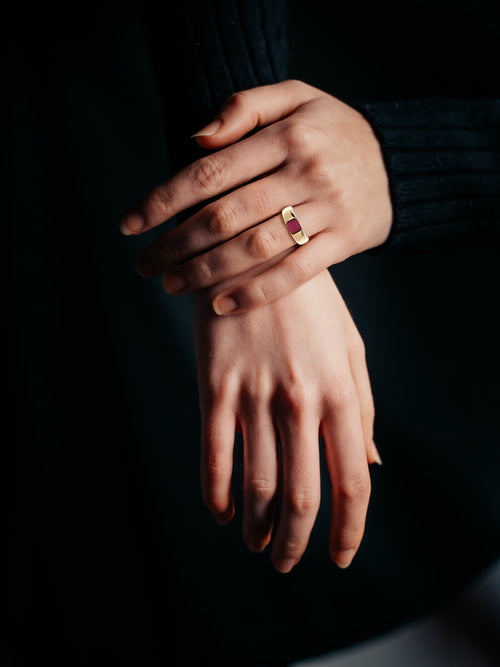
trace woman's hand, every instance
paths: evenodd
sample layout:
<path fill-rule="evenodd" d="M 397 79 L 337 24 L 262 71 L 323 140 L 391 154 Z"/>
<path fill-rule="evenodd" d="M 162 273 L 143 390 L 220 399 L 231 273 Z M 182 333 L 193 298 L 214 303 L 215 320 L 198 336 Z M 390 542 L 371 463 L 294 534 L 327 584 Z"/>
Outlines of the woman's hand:
<path fill-rule="evenodd" d="M 257 552 L 264 550 L 271 537 L 278 484 L 282 492 L 280 516 L 272 550 L 272 562 L 279 571 L 288 572 L 300 559 L 306 547 L 320 503 L 319 435 L 324 438 L 327 464 L 332 484 L 332 522 L 330 538 L 330 556 L 341 568 L 349 565 L 362 539 L 370 491 L 369 462 L 380 461 L 373 440 L 374 409 L 362 340 L 328 271 L 323 271 L 311 281 L 277 302 L 231 318 L 218 318 L 211 309 L 210 294 L 197 293 L 195 310 L 195 331 L 202 420 L 201 475 L 204 500 L 218 521 L 223 524 L 234 516 L 234 507 L 231 492 L 232 461 L 235 429 L 240 428 L 244 441 L 243 537 L 248 547 Z M 281 480 L 278 465 L 278 442 L 281 449 Z"/>
<path fill-rule="evenodd" d="M 215 295 L 214 308 L 218 314 L 242 312 L 272 301 L 290 292 L 329 266 L 355 254 L 382 244 L 389 235 L 392 219 L 392 210 L 387 177 L 379 144 L 370 126 L 361 114 L 332 96 L 302 82 L 290 80 L 237 93 L 230 98 L 212 124 L 195 135 L 200 145 L 210 149 L 221 149 L 196 161 L 153 190 L 122 222 L 123 233 L 141 234 L 194 205 L 206 203 L 199 211 L 152 243 L 140 255 L 137 268 L 142 275 L 151 276 L 166 272 L 163 282 L 166 291 L 177 294 L 216 285 L 228 279 L 242 276 L 241 282 L 233 280 L 230 289 Z M 282 221 L 281 212 L 286 205 L 293 205 L 295 213 L 310 241 L 299 248 Z M 240 139 L 258 126 L 263 128 L 245 138 Z M 243 279 L 247 270 L 252 270 L 252 279 Z"/>

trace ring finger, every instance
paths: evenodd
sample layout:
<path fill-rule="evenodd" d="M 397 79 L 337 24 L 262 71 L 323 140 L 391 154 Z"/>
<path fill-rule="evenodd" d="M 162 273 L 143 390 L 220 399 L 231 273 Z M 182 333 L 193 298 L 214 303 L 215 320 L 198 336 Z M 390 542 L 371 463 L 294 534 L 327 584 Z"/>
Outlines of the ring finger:
<path fill-rule="evenodd" d="M 267 220 L 251 228 L 227 242 L 183 264 L 163 277 L 163 287 L 167 292 L 179 294 L 211 286 L 240 275 L 270 261 L 281 257 L 297 247 L 280 213 Z M 325 226 L 323 222 L 328 214 L 327 205 L 319 202 L 312 202 L 294 206 L 295 215 L 306 234 L 312 236 L 323 230 Z"/>
<path fill-rule="evenodd" d="M 270 406 L 263 404 L 245 410 L 245 416 L 240 418 L 242 425 L 244 444 L 244 497 L 243 520 L 243 537 L 246 544 L 252 551 L 259 552 L 263 550 L 269 541 L 272 529 L 278 482 L 278 464 L 276 434 L 270 414 Z"/>
<path fill-rule="evenodd" d="M 320 501 L 320 469 L 318 439 L 318 425 L 310 414 L 309 418 L 290 418 L 280 425 L 280 436 L 282 452 L 282 494 L 279 521 L 273 547 L 272 560 L 274 567 L 282 573 L 289 572 L 299 561 L 305 550 L 318 512 Z"/>
<path fill-rule="evenodd" d="M 137 261 L 137 269 L 145 277 L 151 277 L 170 269 L 232 238 L 275 214 L 288 204 L 306 200 L 307 192 L 301 181 L 297 182 L 296 174 L 289 173 L 290 168 L 285 166 L 278 172 L 247 184 L 207 205 L 177 226 L 171 229 L 154 241 L 141 252 Z"/>

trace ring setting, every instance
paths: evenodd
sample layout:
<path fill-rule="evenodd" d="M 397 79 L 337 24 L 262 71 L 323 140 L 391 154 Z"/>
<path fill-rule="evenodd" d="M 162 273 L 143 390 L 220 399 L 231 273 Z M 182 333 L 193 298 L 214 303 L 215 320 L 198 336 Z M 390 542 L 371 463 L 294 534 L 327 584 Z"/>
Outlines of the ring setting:
<path fill-rule="evenodd" d="M 300 223 L 296 217 L 292 206 L 286 206 L 281 213 L 283 220 L 291 235 L 294 240 L 298 245 L 302 245 L 309 241 L 309 238 L 304 231 Z"/>

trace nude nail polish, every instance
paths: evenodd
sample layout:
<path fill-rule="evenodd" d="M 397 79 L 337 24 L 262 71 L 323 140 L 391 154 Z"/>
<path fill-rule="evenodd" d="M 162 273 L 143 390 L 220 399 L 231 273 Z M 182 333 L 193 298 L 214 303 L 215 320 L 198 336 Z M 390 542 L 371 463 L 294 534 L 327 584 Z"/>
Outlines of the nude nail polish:
<path fill-rule="evenodd" d="M 222 123 L 221 119 L 216 119 L 206 126 L 191 136 L 191 138 L 206 136 L 213 136 L 218 130 Z"/>
<path fill-rule="evenodd" d="M 214 299 L 213 304 L 213 309 L 217 315 L 225 315 L 234 310 L 238 307 L 238 303 L 233 297 L 229 296 L 225 296 Z"/>

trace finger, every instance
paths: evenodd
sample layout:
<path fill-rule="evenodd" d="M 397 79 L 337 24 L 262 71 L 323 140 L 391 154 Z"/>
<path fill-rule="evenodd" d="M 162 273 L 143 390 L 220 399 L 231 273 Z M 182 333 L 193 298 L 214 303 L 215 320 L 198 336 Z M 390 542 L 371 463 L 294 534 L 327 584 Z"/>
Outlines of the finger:
<path fill-rule="evenodd" d="M 218 404 L 214 401 L 211 405 L 203 408 L 201 414 L 201 486 L 204 502 L 219 523 L 224 524 L 234 517 L 234 504 L 231 489 L 233 459 L 234 437 L 236 422 L 235 412 L 224 404 Z"/>
<path fill-rule="evenodd" d="M 379 453 L 375 445 L 373 438 L 375 411 L 374 403 L 366 360 L 364 343 L 356 329 L 350 337 L 352 342 L 348 353 L 350 367 L 357 394 L 360 407 L 361 422 L 364 436 L 365 446 L 369 463 L 376 463 L 382 465 Z"/>
<path fill-rule="evenodd" d="M 298 288 L 329 266 L 346 258 L 348 254 L 345 250 L 346 246 L 343 238 L 328 231 L 323 231 L 310 238 L 306 244 L 296 247 L 295 251 L 260 274 L 226 290 L 214 297 L 212 304 L 214 311 L 219 315 L 235 314 L 248 311 L 276 300 Z M 304 231 L 308 231 L 307 225 L 302 224 Z"/>
<path fill-rule="evenodd" d="M 197 160 L 172 176 L 169 180 L 153 189 L 122 221 L 121 227 L 123 234 L 139 234 L 158 226 L 175 215 L 197 204 L 247 182 L 275 168 L 285 160 L 287 152 L 286 137 L 277 127 L 273 126 L 260 131 L 253 136 Z"/>
<path fill-rule="evenodd" d="M 258 552 L 262 551 L 269 542 L 273 525 L 276 496 L 278 485 L 278 470 L 277 441 L 274 427 L 270 414 L 270 406 L 258 398 L 256 402 L 252 400 L 252 406 L 245 408 L 245 416 L 241 418 L 244 442 L 244 479 L 243 538 L 248 547 L 253 551 Z"/>
<path fill-rule="evenodd" d="M 264 126 L 283 118 L 291 113 L 301 105 L 322 94 L 319 90 L 298 80 L 288 80 L 283 82 L 254 88 L 235 93 L 226 101 L 214 120 L 207 126 L 197 132 L 193 136 L 201 146 L 209 148 L 219 147 L 236 141 L 255 128 Z"/>
<path fill-rule="evenodd" d="M 295 242 L 279 214 L 245 232 L 212 250 L 181 265 L 173 271 L 166 274 L 162 282 L 164 288 L 168 293 L 180 294 L 218 284 L 261 266 L 263 271 L 267 262 L 297 247 Z M 295 206 L 294 210 L 300 218 L 308 220 L 308 232 L 313 235 L 324 229 L 321 204 L 316 203 Z"/>
<path fill-rule="evenodd" d="M 236 236 L 247 229 L 271 217 L 283 208 L 293 195 L 295 204 L 301 201 L 307 196 L 306 190 L 295 183 L 291 186 L 289 170 L 285 165 L 279 172 L 263 178 L 241 187 L 229 194 L 208 205 L 180 224 L 168 231 L 142 251 L 138 258 L 137 267 L 142 276 L 150 277 L 172 268 Z"/>
<path fill-rule="evenodd" d="M 371 485 L 358 403 L 354 385 L 341 393 L 337 392 L 335 403 L 326 414 L 321 425 L 322 434 L 325 442 L 325 455 L 332 484 L 332 523 L 330 535 L 330 555 L 339 567 L 344 568 L 349 566 L 359 547 L 364 532 Z"/>
<path fill-rule="evenodd" d="M 274 541 L 271 559 L 275 568 L 282 573 L 288 572 L 298 563 L 306 548 L 320 504 L 320 474 L 318 428 L 317 422 L 312 421 L 310 412 L 308 415 L 289 416 L 279 428 L 282 456 L 282 489 L 280 513 L 277 532 Z M 303 402 L 298 402 L 302 411 L 307 409 Z"/>

